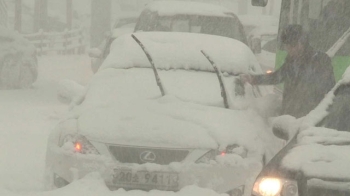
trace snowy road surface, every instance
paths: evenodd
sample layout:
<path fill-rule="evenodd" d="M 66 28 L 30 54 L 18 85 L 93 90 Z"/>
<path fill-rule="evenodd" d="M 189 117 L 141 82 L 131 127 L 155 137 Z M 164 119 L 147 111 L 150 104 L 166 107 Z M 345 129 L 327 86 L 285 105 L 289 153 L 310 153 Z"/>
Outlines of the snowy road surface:
<path fill-rule="evenodd" d="M 45 162 L 46 142 L 50 131 L 62 115 L 66 112 L 67 106 L 60 103 L 56 97 L 56 93 L 58 82 L 62 79 L 71 79 L 76 81 L 81 84 L 86 84 L 92 75 L 90 67 L 90 59 L 86 56 L 44 56 L 39 58 L 39 77 L 33 89 L 25 90 L 12 90 L 0 92 L 0 195 L 5 196 L 58 196 L 62 195 L 67 196 L 87 196 L 98 195 L 102 196 L 117 195 L 139 196 L 143 195 L 156 196 L 160 195 L 165 196 L 171 195 L 182 196 L 206 195 L 211 196 L 219 195 L 208 189 L 204 189 L 193 186 L 186 187 L 177 193 L 160 191 L 143 192 L 143 191 L 127 191 L 122 190 L 114 191 L 109 191 L 100 177 L 96 174 L 92 174 L 61 189 L 47 192 L 43 191 L 43 179 Z"/>

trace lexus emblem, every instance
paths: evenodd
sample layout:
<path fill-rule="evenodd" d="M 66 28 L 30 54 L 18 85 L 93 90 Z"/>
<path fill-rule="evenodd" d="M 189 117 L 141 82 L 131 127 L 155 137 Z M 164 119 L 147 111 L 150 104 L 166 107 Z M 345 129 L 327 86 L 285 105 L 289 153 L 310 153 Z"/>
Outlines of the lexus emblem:
<path fill-rule="evenodd" d="M 150 151 L 145 151 L 141 153 L 140 156 L 141 161 L 146 162 L 154 162 L 156 160 L 156 156 L 154 152 Z"/>

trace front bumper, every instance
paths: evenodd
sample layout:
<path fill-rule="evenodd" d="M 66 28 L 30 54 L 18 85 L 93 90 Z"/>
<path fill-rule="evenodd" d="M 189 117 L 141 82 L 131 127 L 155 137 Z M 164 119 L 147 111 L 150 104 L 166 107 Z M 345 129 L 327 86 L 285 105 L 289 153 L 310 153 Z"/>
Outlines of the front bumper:
<path fill-rule="evenodd" d="M 200 187 L 212 189 L 219 193 L 226 193 L 238 187 L 244 186 L 249 178 L 255 178 L 257 173 L 252 172 L 257 166 L 253 164 L 249 165 L 232 166 L 219 164 L 205 164 L 185 163 L 172 163 L 168 165 L 161 165 L 149 163 L 143 164 L 130 164 L 120 163 L 112 159 L 111 156 L 101 155 L 85 155 L 77 153 L 69 153 L 65 152 L 61 149 L 52 150 L 48 149 L 48 157 L 47 162 L 52 168 L 53 172 L 68 182 L 79 179 L 92 172 L 96 172 L 100 173 L 109 189 L 113 190 L 121 188 L 128 190 L 137 189 L 146 191 L 155 189 L 169 191 L 177 191 L 188 185 L 196 185 Z M 138 176 L 138 181 L 135 181 L 135 176 Z M 148 176 L 148 182 L 145 176 Z M 124 175 L 124 181 L 122 175 Z"/>

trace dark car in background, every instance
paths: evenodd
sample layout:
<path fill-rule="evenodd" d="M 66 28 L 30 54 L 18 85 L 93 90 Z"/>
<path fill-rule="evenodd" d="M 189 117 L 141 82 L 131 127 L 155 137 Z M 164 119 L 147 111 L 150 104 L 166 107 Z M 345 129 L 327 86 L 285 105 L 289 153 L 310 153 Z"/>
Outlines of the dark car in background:
<path fill-rule="evenodd" d="M 290 116 L 281 116 L 274 120 L 274 131 L 275 135 L 289 142 L 264 168 L 255 182 L 252 195 L 257 196 L 273 195 L 292 196 L 345 196 L 350 195 L 350 173 L 348 168 L 350 164 L 350 107 L 349 103 L 350 99 L 350 69 L 348 68 L 343 77 L 316 108 L 303 118 L 297 119 Z"/>
<path fill-rule="evenodd" d="M 38 74 L 38 69 L 36 53 L 36 49 L 29 41 L 24 38 L 19 34 L 4 27 L 0 27 L 0 89 L 8 89 L 29 88 L 36 81 Z"/>

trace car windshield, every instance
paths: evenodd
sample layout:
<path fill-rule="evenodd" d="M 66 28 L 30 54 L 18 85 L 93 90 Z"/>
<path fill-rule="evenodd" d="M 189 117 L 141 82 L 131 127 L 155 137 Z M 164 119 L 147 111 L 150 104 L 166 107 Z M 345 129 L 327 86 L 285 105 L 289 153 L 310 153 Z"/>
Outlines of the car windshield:
<path fill-rule="evenodd" d="M 349 102 L 350 98 L 350 85 L 341 85 L 335 92 L 335 97 L 333 101 L 333 103 L 328 110 L 329 113 L 323 120 L 320 124 L 320 126 L 324 126 L 324 127 L 342 131 L 349 131 L 350 133 L 350 115 L 349 117 L 350 110 L 350 106 Z"/>

